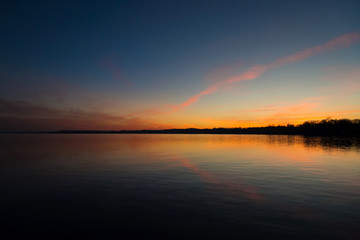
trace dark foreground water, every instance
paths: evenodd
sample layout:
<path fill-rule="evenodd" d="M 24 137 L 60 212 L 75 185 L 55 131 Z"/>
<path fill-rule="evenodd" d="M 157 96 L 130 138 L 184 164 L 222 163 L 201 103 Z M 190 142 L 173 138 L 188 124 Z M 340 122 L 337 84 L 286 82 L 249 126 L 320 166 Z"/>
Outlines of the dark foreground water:
<path fill-rule="evenodd" d="M 118 239 L 210 239 L 360 239 L 360 140 L 356 138 L 328 138 L 292 136 L 246 135 L 12 135 L 2 134 L 0 138 L 0 235 L 11 234 L 10 240 L 20 236 L 34 239 L 43 238 L 52 239 L 56 237 L 86 239 L 92 238 L 99 239 L 111 238 Z"/>

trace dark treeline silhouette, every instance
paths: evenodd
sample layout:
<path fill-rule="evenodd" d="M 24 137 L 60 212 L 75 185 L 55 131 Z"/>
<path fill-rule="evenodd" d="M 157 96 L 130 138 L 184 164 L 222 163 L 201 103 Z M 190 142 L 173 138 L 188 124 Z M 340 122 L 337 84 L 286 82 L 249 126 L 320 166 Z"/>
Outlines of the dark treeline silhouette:
<path fill-rule="evenodd" d="M 356 119 L 352 120 L 348 119 L 328 119 L 330 118 L 318 121 L 307 121 L 298 125 L 290 125 L 292 124 L 274 126 L 241 128 L 213 128 L 199 129 L 195 128 L 179 129 L 150 130 L 125 130 L 115 131 L 71 130 L 62 130 L 53 133 L 86 133 L 90 134 L 97 133 L 129 134 L 276 134 L 299 135 L 322 135 L 335 136 L 342 135 L 360 136 L 360 119 Z"/>
<path fill-rule="evenodd" d="M 234 128 L 210 128 L 200 129 L 196 128 L 176 129 L 150 130 L 112 130 L 108 131 L 100 130 L 72 130 L 46 131 L 22 131 L 14 132 L 16 131 L 8 132 L 4 131 L 0 133 L 44 133 L 75 134 L 269 134 L 292 135 L 307 135 L 330 136 L 360 136 L 360 119 L 328 119 L 316 121 L 307 121 L 301 124 L 295 125 L 290 124 L 286 125 L 272 125 L 264 127 Z"/>

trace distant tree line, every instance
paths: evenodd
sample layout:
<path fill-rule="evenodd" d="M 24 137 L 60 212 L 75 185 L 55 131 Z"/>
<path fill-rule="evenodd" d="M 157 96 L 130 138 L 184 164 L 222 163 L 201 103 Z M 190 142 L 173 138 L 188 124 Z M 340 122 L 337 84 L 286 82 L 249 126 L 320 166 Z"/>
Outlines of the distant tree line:
<path fill-rule="evenodd" d="M 328 118 L 320 121 L 307 121 L 302 124 L 298 125 L 297 128 L 298 128 L 305 133 L 316 133 L 341 135 L 346 134 L 355 134 L 359 135 L 360 133 L 360 119 L 352 119 L 354 120 L 346 119 L 332 119 Z"/>
<path fill-rule="evenodd" d="M 79 130 L 61 130 L 54 133 L 86 133 L 91 134 L 95 133 L 122 134 L 276 134 L 299 135 L 317 135 L 340 136 L 360 136 L 360 119 L 333 119 L 327 118 L 327 119 L 316 121 L 307 121 L 301 124 L 295 125 L 290 124 L 274 126 L 274 125 L 264 127 L 234 128 L 212 128 L 200 129 L 196 128 L 178 129 L 150 130 L 131 130 L 109 131 L 95 131 L 91 130 L 87 131 Z"/>

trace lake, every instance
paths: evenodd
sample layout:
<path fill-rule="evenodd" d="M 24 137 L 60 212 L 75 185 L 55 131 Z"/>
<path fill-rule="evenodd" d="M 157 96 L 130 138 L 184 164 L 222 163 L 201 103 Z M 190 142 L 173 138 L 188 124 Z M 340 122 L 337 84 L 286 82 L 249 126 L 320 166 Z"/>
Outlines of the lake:
<path fill-rule="evenodd" d="M 17 236 L 38 239 L 59 237 L 63 238 L 100 239 L 203 239 L 207 238 L 234 239 L 360 239 L 360 138 L 312 137 L 277 135 L 225 135 L 105 134 L 1 134 L 0 139 L 0 174 L 1 234 L 11 234 L 11 240 Z"/>

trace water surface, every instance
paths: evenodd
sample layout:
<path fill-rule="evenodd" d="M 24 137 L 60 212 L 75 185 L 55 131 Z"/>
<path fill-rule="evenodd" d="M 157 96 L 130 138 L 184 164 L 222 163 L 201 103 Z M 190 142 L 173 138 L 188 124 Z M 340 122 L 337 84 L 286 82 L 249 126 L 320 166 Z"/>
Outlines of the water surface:
<path fill-rule="evenodd" d="M 360 138 L 332 138 L 267 135 L 106 135 L 99 134 L 69 135 L 4 135 L 0 136 L 0 150 L 1 232 L 28 237 L 45 238 L 60 237 L 132 239 L 161 238 L 203 239 L 216 237 L 222 239 L 265 239 L 360 239 Z"/>

